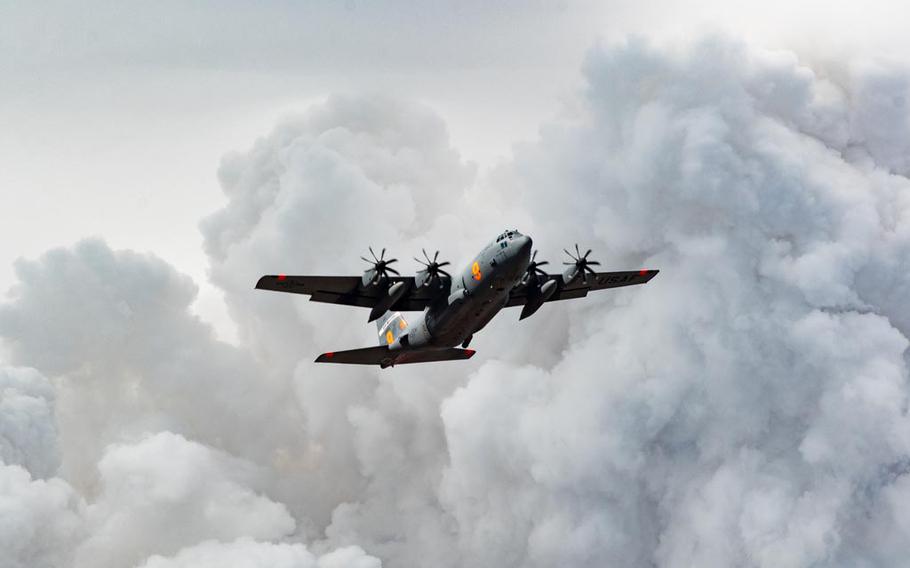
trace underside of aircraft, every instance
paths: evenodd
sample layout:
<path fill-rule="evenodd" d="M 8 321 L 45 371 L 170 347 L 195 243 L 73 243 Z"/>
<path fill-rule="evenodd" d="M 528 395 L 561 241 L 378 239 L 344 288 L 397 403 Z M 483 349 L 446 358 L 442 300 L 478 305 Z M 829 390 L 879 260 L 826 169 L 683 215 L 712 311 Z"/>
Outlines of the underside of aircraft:
<path fill-rule="evenodd" d="M 506 230 L 482 249 L 459 273 L 451 274 L 443 268 L 451 263 L 438 261 L 439 251 L 431 257 L 423 250 L 424 259 L 414 258 L 424 266 L 413 276 L 403 276 L 391 266 L 397 259 L 385 259 L 385 248 L 377 256 L 370 247 L 371 258 L 360 257 L 371 265 L 361 276 L 302 276 L 281 274 L 261 276 L 255 287 L 261 289 L 309 295 L 312 301 L 370 308 L 369 321 L 377 321 L 379 346 L 323 353 L 315 362 L 328 363 L 379 365 L 383 368 L 401 364 L 469 359 L 476 353 L 468 347 L 474 334 L 479 331 L 503 308 L 521 306 L 520 320 L 530 317 L 546 302 L 583 298 L 591 291 L 648 283 L 659 271 L 646 269 L 611 272 L 596 272 L 592 267 L 600 264 L 589 259 L 590 249 L 582 255 L 576 243 L 575 253 L 565 250 L 571 261 L 562 263 L 567 267 L 562 274 L 549 274 L 542 269 L 546 261 L 537 262 L 531 238 L 515 230 Z M 403 312 L 420 312 L 413 317 L 406 318 Z"/>

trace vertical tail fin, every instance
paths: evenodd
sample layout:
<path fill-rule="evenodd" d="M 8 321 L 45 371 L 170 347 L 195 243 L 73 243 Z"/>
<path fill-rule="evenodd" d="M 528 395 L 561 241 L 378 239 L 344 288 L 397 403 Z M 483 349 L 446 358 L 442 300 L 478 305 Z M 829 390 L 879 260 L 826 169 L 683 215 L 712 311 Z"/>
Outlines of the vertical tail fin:
<path fill-rule="evenodd" d="M 408 323 L 404 318 L 400 312 L 394 312 L 388 311 L 376 320 L 379 341 L 379 345 L 388 345 L 394 343 L 401 335 L 405 333 L 408 327 Z"/>

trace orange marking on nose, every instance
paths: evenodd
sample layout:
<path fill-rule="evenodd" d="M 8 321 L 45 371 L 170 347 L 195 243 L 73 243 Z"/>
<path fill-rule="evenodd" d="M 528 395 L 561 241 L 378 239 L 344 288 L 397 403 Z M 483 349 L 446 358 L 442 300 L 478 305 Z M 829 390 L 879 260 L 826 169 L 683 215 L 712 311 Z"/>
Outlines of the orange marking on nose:
<path fill-rule="evenodd" d="M 482 275 L 479 264 L 476 260 L 472 266 L 472 274 L 474 279 L 478 281 L 480 281 L 482 277 Z"/>
<path fill-rule="evenodd" d="M 392 344 L 394 341 L 394 336 L 391 330 L 388 330 L 386 334 L 386 339 L 388 344 Z"/>

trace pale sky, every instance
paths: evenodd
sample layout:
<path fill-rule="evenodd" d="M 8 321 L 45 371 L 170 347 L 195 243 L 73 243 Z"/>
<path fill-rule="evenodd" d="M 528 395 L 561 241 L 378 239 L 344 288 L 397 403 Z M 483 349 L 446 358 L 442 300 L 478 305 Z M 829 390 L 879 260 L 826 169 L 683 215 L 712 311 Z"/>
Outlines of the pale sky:
<path fill-rule="evenodd" d="M 317 566 L 482 568 L 572 566 L 902 566 L 910 553 L 910 80 L 907 2 L 555 0 L 458 1 L 168 0 L 153 2 L 0 1 L 0 292 L 0 333 L 0 565 L 34 567 Z M 517 310 L 504 310 L 471 341 L 471 361 L 380 368 L 313 363 L 319 353 L 376 344 L 365 312 L 252 289 L 261 273 L 359 272 L 367 245 L 388 246 L 406 275 L 423 246 L 457 266 L 506 223 L 528 233 L 554 273 L 562 267 L 564 246 L 591 248 L 602 269 L 659 268 L 652 282 L 549 305 L 519 324 Z"/>
<path fill-rule="evenodd" d="M 224 203 L 215 175 L 221 155 L 245 148 L 269 130 L 279 116 L 302 109 L 333 92 L 386 92 L 425 101 L 446 119 L 455 147 L 483 170 L 509 154 L 512 143 L 533 138 L 540 123 L 555 115 L 581 84 L 580 67 L 587 49 L 599 42 L 616 42 L 636 33 L 657 42 L 669 42 L 698 30 L 717 30 L 771 47 L 795 48 L 809 58 L 823 44 L 825 56 L 858 49 L 888 58 L 905 43 L 901 26 L 907 10 L 901 2 L 864 3 L 862 9 L 823 2 L 764 2 L 748 4 L 702 0 L 691 2 L 574 1 L 500 2 L 327 2 L 160 2 L 141 4 L 95 1 L 81 3 L 53 2 L 0 4 L 0 217 L 5 237 L 0 244 L 0 290 L 13 283 L 12 261 L 89 236 L 102 236 L 114 247 L 153 251 L 193 277 L 201 287 L 196 309 L 229 340 L 233 332 L 217 291 L 208 284 L 197 221 Z"/>

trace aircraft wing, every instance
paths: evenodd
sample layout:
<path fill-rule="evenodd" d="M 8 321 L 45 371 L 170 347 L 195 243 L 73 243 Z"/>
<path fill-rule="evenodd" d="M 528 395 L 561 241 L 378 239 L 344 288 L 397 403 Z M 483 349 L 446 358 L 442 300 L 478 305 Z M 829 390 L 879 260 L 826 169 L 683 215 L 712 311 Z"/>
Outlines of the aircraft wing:
<path fill-rule="evenodd" d="M 548 275 L 549 279 L 557 281 L 557 290 L 547 301 L 554 301 L 580 298 L 584 297 L 591 291 L 648 283 L 660 270 L 636 270 L 634 271 L 600 272 L 588 274 L 587 283 L 580 277 L 568 285 L 566 285 L 561 274 L 555 275 Z M 524 286 L 518 286 L 512 290 L 506 307 L 524 305 L 528 298 L 528 289 Z"/>
<path fill-rule="evenodd" d="M 372 308 L 376 306 L 378 302 L 386 297 L 384 290 L 361 286 L 361 276 L 306 276 L 284 275 L 265 275 L 260 278 L 256 285 L 256 289 L 261 289 L 308 295 L 312 301 Z M 407 291 L 392 307 L 399 311 L 422 311 L 436 299 L 432 289 L 414 286 L 414 277 L 391 277 L 389 283 L 406 282 Z"/>

